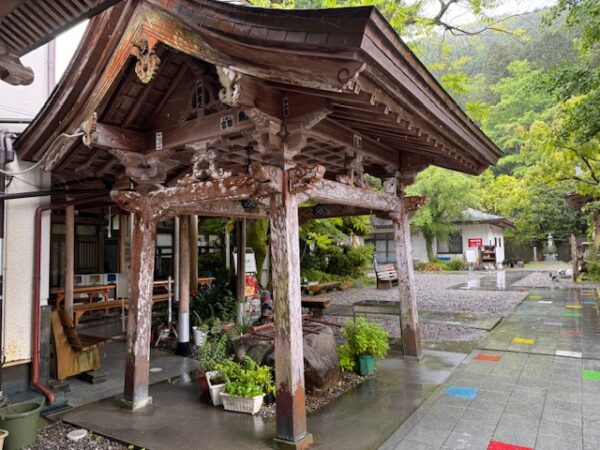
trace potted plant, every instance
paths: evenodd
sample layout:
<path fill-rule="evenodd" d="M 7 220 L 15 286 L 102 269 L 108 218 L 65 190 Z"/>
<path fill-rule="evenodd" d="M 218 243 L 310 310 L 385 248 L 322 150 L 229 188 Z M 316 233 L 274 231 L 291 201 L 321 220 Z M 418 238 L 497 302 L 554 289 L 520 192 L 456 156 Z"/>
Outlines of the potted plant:
<path fill-rule="evenodd" d="M 225 389 L 225 379 L 221 372 L 217 370 L 212 371 L 205 372 L 206 379 L 212 402 L 214 406 L 221 406 L 223 403 L 221 396 Z"/>
<path fill-rule="evenodd" d="M 245 413 L 254 414 L 258 413 L 262 405 L 265 394 L 272 394 L 275 390 L 272 380 L 271 373 L 271 369 L 267 366 L 260 366 L 246 355 L 244 362 L 240 364 L 232 360 L 226 361 L 219 366 L 219 369 L 222 373 L 225 379 L 225 391 L 221 395 L 223 401 L 223 405 L 226 410 Z"/>
<path fill-rule="evenodd" d="M 202 346 L 206 341 L 207 336 L 209 331 L 209 325 L 203 322 L 199 314 L 195 311 L 193 311 L 194 317 L 194 324 L 192 327 L 194 342 L 194 344 L 198 346 Z"/>
<path fill-rule="evenodd" d="M 373 375 L 375 371 L 376 360 L 385 357 L 389 349 L 388 339 L 389 335 L 380 325 L 368 321 L 362 317 L 358 317 L 355 321 L 349 321 L 345 322 L 340 331 L 346 342 L 338 347 L 338 353 L 341 368 L 345 370 L 357 370 L 360 375 L 364 376 L 369 375 Z"/>
<path fill-rule="evenodd" d="M 201 346 L 198 353 L 199 371 L 200 372 L 199 379 L 201 389 L 205 391 L 211 391 L 206 376 L 207 373 L 217 370 L 219 365 L 228 359 L 227 349 L 228 337 L 224 335 L 222 336 L 212 336 L 206 340 L 203 346 Z"/>

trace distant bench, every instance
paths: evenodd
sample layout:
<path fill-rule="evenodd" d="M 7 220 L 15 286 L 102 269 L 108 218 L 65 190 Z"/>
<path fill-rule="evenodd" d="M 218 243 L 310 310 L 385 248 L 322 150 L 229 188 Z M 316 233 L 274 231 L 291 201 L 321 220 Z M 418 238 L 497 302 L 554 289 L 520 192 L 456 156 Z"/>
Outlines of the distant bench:
<path fill-rule="evenodd" d="M 310 284 L 304 287 L 304 291 L 306 294 L 315 295 L 319 294 L 323 292 L 327 292 L 340 289 L 340 282 L 324 282 L 318 283 Z"/>
<path fill-rule="evenodd" d="M 393 287 L 398 285 L 398 272 L 393 264 L 387 264 L 381 265 L 375 264 L 375 272 L 377 280 L 377 289 L 389 289 Z"/>

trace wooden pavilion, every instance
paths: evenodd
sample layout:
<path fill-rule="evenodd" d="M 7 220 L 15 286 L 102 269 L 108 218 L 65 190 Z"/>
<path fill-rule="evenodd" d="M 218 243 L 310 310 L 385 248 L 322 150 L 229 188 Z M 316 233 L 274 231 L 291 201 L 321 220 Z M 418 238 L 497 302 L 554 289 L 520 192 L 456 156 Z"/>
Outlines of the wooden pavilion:
<path fill-rule="evenodd" d="M 405 356 L 421 356 L 421 348 L 407 214 L 421 203 L 421 199 L 404 197 L 403 190 L 421 170 L 431 164 L 476 175 L 498 160 L 500 151 L 463 112 L 412 53 L 378 11 L 371 7 L 312 10 L 261 9 L 237 2 L 210 0 L 133 0 L 119 3 L 93 19 L 70 67 L 40 114 L 17 142 L 20 158 L 41 162 L 57 183 L 95 186 L 109 175 L 114 181 L 111 200 L 133 216 L 126 372 L 124 396 L 134 410 L 147 404 L 152 283 L 157 222 L 176 216 L 269 217 L 271 222 L 271 252 L 275 318 L 277 445 L 305 449 L 313 439 L 306 429 L 298 229 L 299 219 L 373 213 L 393 218 L 400 289 L 402 340 Z M 387 193 L 377 191 L 364 184 L 364 173 L 387 179 Z M 320 207 L 301 207 L 308 199 Z"/>

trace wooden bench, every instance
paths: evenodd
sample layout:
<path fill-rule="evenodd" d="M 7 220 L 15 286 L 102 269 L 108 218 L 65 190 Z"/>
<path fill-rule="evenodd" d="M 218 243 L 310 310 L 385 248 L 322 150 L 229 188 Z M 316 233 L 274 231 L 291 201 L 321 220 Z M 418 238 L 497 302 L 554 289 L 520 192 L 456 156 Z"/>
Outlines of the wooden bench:
<path fill-rule="evenodd" d="M 301 306 L 308 309 L 313 315 L 313 317 L 317 318 L 322 317 L 324 309 L 328 308 L 331 302 L 330 299 L 324 298 L 302 298 L 301 302 Z"/>
<path fill-rule="evenodd" d="M 387 264 L 381 265 L 375 264 L 375 272 L 377 280 L 377 289 L 389 289 L 394 286 L 398 286 L 398 272 L 393 264 Z"/>
<path fill-rule="evenodd" d="M 321 283 L 310 284 L 305 286 L 304 290 L 306 294 L 315 295 L 319 294 L 323 292 L 328 292 L 334 290 L 340 289 L 340 282 L 325 282 Z"/>
<path fill-rule="evenodd" d="M 76 329 L 64 312 L 53 311 L 51 317 L 52 336 L 56 355 L 56 378 L 61 381 L 71 376 L 85 372 L 100 369 L 100 363 L 99 344 L 106 342 L 108 339 L 92 336 L 78 334 Z"/>

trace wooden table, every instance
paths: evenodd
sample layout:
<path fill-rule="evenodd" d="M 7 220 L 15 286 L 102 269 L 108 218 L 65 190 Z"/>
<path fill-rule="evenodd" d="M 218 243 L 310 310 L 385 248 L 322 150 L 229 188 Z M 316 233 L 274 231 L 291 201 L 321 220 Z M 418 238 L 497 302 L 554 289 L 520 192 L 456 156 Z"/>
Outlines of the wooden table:
<path fill-rule="evenodd" d="M 94 294 L 99 294 L 102 298 L 101 302 L 108 302 L 110 291 L 117 287 L 113 284 L 109 284 L 105 285 L 77 286 L 73 288 L 73 295 L 82 294 L 87 295 L 87 303 L 92 303 L 94 299 Z M 54 296 L 56 304 L 56 309 L 62 309 L 61 303 L 64 301 L 65 295 L 65 290 L 64 287 L 58 288 L 51 289 L 50 293 Z M 83 303 L 79 301 L 76 303 Z"/>

